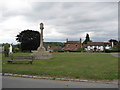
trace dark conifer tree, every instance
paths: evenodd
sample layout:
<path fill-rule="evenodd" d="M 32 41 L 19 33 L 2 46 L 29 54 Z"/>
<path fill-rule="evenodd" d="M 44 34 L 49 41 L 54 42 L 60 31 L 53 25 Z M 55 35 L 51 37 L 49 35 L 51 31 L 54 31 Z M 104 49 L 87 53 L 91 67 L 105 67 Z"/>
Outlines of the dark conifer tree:
<path fill-rule="evenodd" d="M 88 33 L 86 36 L 85 42 L 84 40 L 83 44 L 88 44 L 86 43 L 91 41 Z"/>

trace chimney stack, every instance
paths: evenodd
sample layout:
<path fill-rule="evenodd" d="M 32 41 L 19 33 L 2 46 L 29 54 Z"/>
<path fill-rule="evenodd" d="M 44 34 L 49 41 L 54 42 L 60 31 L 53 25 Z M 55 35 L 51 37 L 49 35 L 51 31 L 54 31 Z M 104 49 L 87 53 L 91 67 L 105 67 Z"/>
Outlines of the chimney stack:
<path fill-rule="evenodd" d="M 82 39 L 80 37 L 80 43 L 82 43 Z"/>
<path fill-rule="evenodd" d="M 80 41 L 81 47 L 82 49 L 82 39 L 80 37 Z"/>
<path fill-rule="evenodd" d="M 68 41 L 68 37 L 66 40 L 66 44 Z"/>

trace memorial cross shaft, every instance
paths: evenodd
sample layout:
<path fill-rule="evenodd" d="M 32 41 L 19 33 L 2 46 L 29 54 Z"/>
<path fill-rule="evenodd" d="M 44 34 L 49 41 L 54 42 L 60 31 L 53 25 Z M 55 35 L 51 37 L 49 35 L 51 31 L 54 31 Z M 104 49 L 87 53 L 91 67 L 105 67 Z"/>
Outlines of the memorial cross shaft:
<path fill-rule="evenodd" d="M 40 23 L 40 28 L 41 32 L 40 39 L 40 47 L 43 47 L 43 34 L 44 24 L 42 23 Z"/>

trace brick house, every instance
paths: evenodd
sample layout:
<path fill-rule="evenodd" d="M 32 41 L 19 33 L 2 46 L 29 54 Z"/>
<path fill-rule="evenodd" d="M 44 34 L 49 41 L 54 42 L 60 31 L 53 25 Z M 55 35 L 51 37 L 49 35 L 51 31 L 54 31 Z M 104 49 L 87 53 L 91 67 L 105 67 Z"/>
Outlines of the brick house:
<path fill-rule="evenodd" d="M 68 41 L 68 39 L 66 39 L 65 47 L 62 48 L 62 50 L 67 51 L 75 51 L 80 48 L 82 48 L 82 42 L 81 37 L 79 41 Z"/>
<path fill-rule="evenodd" d="M 47 51 L 52 52 L 57 52 L 61 50 L 63 48 L 60 46 L 49 46 L 49 50 Z"/>

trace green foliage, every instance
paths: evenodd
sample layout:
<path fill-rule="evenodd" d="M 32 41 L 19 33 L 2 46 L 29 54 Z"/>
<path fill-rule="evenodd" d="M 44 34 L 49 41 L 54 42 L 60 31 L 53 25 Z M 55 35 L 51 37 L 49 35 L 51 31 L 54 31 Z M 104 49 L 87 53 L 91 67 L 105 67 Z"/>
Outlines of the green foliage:
<path fill-rule="evenodd" d="M 114 46 L 115 47 L 113 47 L 110 49 L 116 51 L 120 50 L 120 48 L 118 48 Z"/>
<path fill-rule="evenodd" d="M 116 45 L 120 42 L 119 41 L 112 39 L 111 39 L 108 41 L 112 43 L 113 41 L 114 45 Z"/>
<path fill-rule="evenodd" d="M 120 40 L 118 42 L 120 45 Z"/>
<path fill-rule="evenodd" d="M 57 52 L 66 52 L 64 50 L 60 50 Z"/>
<path fill-rule="evenodd" d="M 17 45 L 13 45 L 13 51 L 14 53 L 19 52 L 21 52 L 21 44 L 15 44 Z"/>
<path fill-rule="evenodd" d="M 13 52 L 15 53 L 20 51 L 20 49 L 18 48 L 14 48 Z"/>
<path fill-rule="evenodd" d="M 16 36 L 17 37 L 16 40 L 21 43 L 21 50 L 24 51 L 28 51 L 35 50 L 39 47 L 40 43 L 40 33 L 37 31 L 29 30 L 25 30 L 23 31 Z"/>
<path fill-rule="evenodd" d="M 36 75 L 50 76 L 57 77 L 64 77 L 73 78 L 86 79 L 103 80 L 109 80 L 118 79 L 118 58 L 111 55 L 112 54 L 100 53 L 53 53 L 53 58 L 49 60 L 34 60 L 33 64 L 32 65 L 18 64 L 3 64 L 2 69 L 4 74 L 5 73 L 11 73 Z M 19 55 L 17 56 L 25 55 L 29 55 L 32 53 L 15 53 L 12 55 Z"/>
<path fill-rule="evenodd" d="M 2 45 L 4 46 L 4 55 L 5 57 L 9 57 L 9 46 L 11 46 L 7 43 Z"/>
<path fill-rule="evenodd" d="M 2 46 L 4 46 L 4 50 L 10 51 L 9 50 L 9 46 L 11 46 L 7 43 Z"/>
<path fill-rule="evenodd" d="M 108 50 L 105 50 L 106 53 L 115 52 L 120 52 L 120 48 L 116 48 L 115 46 L 110 49 Z"/>
<path fill-rule="evenodd" d="M 75 51 L 82 52 L 86 51 L 85 50 L 84 48 L 79 48 Z"/>

